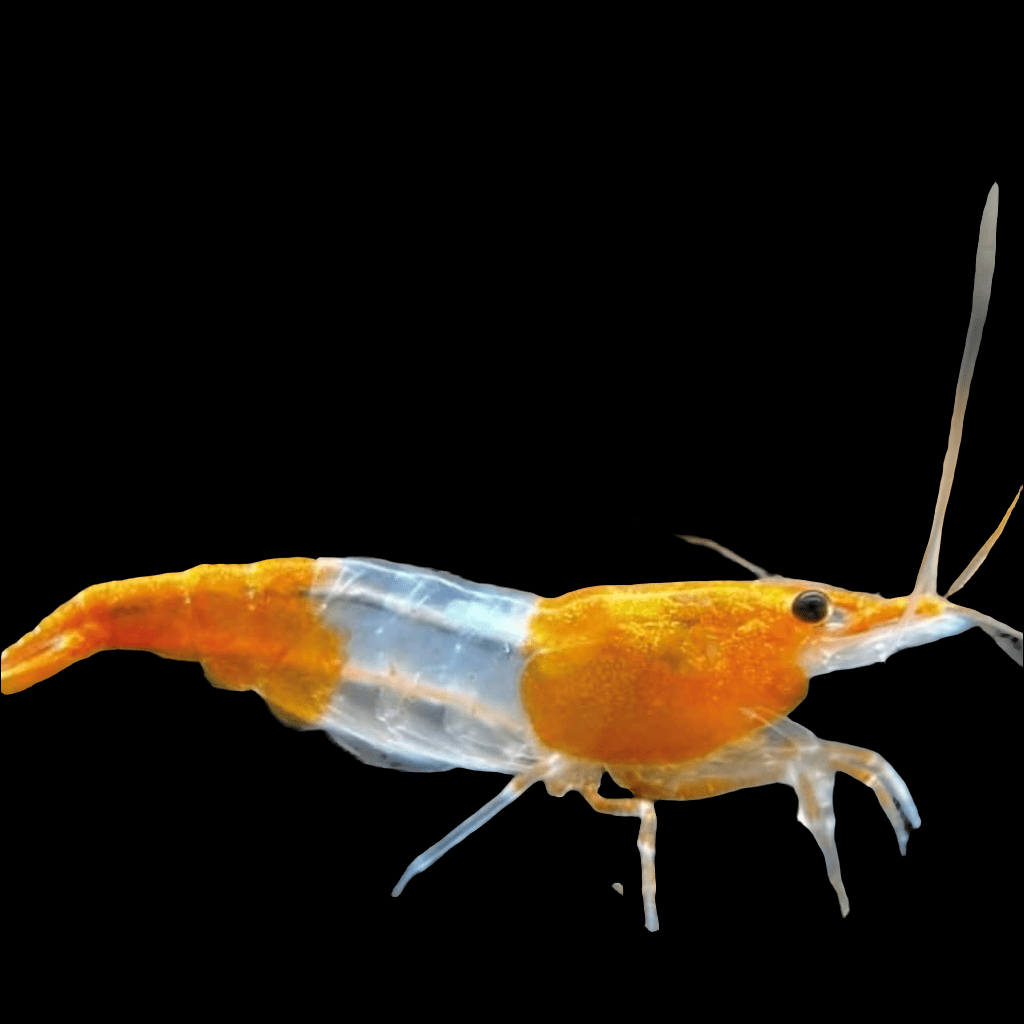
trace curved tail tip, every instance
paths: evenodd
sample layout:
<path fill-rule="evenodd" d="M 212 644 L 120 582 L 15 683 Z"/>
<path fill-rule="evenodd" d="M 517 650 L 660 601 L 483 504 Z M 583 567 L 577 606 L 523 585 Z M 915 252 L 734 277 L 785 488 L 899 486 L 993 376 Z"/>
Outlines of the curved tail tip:
<path fill-rule="evenodd" d="M 20 692 L 56 674 L 73 663 L 95 652 L 99 648 L 77 631 L 61 632 L 44 636 L 38 630 L 27 635 L 0 654 L 0 691 L 4 696 Z"/>

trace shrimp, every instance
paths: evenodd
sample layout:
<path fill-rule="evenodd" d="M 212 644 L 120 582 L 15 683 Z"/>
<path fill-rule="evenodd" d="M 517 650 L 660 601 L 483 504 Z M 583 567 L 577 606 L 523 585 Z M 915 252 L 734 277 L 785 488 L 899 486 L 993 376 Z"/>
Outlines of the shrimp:
<path fill-rule="evenodd" d="M 187 571 L 95 585 L 84 590 L 2 654 L 3 693 L 17 693 L 104 649 L 147 650 L 171 659 L 199 661 L 209 681 L 226 690 L 255 690 L 286 723 L 321 731 L 367 765 L 430 773 L 458 767 L 513 776 L 501 792 L 408 865 L 392 894 L 541 780 L 555 797 L 576 791 L 599 813 L 638 818 L 643 907 L 647 930 L 658 930 L 655 875 L 656 801 L 700 799 L 780 781 L 797 791 L 799 820 L 817 840 L 844 917 L 850 910 L 833 835 L 832 785 L 839 770 L 871 787 L 896 834 L 901 853 L 920 818 L 907 786 L 886 760 L 866 749 L 819 738 L 787 717 L 805 698 L 810 678 L 883 661 L 897 651 L 979 627 L 1020 665 L 1021 633 L 986 615 L 946 600 L 975 573 L 1008 521 L 1010 511 L 944 598 L 937 593 L 938 550 L 993 269 L 997 194 L 994 188 L 982 219 L 975 298 L 933 525 L 916 584 L 908 597 L 888 599 L 807 580 L 775 576 L 712 541 L 686 534 L 685 541 L 713 549 L 754 574 L 755 580 L 592 586 L 551 599 L 509 588 L 471 583 L 451 574 L 373 558 L 280 558 L 247 565 L 201 565 Z M 605 773 L 631 795 L 610 798 L 599 791 Z"/>

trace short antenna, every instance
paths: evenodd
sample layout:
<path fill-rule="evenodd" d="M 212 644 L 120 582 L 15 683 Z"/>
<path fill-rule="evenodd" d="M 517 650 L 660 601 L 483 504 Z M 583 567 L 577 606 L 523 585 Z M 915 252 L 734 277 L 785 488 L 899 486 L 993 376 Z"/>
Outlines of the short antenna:
<path fill-rule="evenodd" d="M 743 558 L 724 546 L 706 538 L 690 535 L 675 535 L 679 538 L 691 544 L 708 548 L 739 564 L 759 578 L 766 578 L 772 575 L 762 568 Z"/>
<path fill-rule="evenodd" d="M 960 589 L 969 581 L 987 557 L 992 548 L 1002 533 L 1021 495 L 1023 488 L 1019 488 L 1017 493 L 997 528 L 981 548 L 968 565 L 943 596 L 947 598 Z"/>

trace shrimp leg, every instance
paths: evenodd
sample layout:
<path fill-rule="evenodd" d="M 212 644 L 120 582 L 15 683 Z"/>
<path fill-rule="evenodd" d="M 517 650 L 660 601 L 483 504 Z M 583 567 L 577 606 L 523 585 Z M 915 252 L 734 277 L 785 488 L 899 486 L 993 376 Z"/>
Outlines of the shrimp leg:
<path fill-rule="evenodd" d="M 789 720 L 775 727 L 797 743 L 797 749 L 780 780 L 793 787 L 799 800 L 798 821 L 810 830 L 825 857 L 828 876 L 837 894 L 843 917 L 849 913 L 849 901 L 841 878 L 838 853 L 834 838 L 835 817 L 832 800 L 835 772 L 840 770 L 872 788 L 895 831 L 901 854 L 906 855 L 909 830 L 920 827 L 921 820 L 907 786 L 887 761 L 875 752 L 855 746 L 820 739 L 808 730 Z"/>
<path fill-rule="evenodd" d="M 653 801 L 635 798 L 605 798 L 598 793 L 598 784 L 591 781 L 584 784 L 579 791 L 597 812 L 618 816 L 634 816 L 641 819 L 637 845 L 641 856 L 642 891 L 645 913 L 645 926 L 651 933 L 660 929 L 656 905 L 655 845 L 657 820 Z"/>
<path fill-rule="evenodd" d="M 411 878 L 427 869 L 450 849 L 484 824 L 520 796 L 532 785 L 543 777 L 549 766 L 546 761 L 512 779 L 502 791 L 443 838 L 414 859 L 407 867 L 392 892 L 393 897 L 399 896 Z"/>

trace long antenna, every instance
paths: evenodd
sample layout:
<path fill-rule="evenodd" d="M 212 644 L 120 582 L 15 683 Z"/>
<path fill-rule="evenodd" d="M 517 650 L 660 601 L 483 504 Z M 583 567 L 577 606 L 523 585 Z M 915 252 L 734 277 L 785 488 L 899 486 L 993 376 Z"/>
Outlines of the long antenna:
<path fill-rule="evenodd" d="M 998 185 L 994 184 L 989 193 L 982 217 L 980 226 L 971 317 L 957 385 L 949 436 L 931 530 L 915 586 L 905 614 L 912 614 L 919 595 L 937 595 L 937 570 L 943 523 L 955 472 L 962 435 L 968 395 L 988 309 L 995 263 L 998 204 Z"/>

